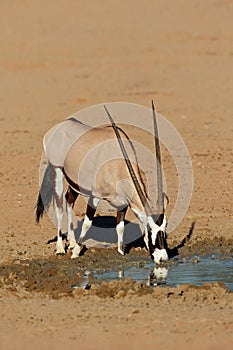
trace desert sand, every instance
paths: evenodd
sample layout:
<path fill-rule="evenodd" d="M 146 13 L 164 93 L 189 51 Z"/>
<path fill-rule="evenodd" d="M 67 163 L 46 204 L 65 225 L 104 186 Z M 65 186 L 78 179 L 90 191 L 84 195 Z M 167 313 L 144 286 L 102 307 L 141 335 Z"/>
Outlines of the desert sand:
<path fill-rule="evenodd" d="M 69 257 L 54 257 L 55 242 L 47 246 L 47 241 L 56 235 L 56 228 L 46 216 L 40 224 L 35 226 L 34 209 L 39 188 L 38 181 L 43 135 L 49 128 L 81 109 L 100 103 L 113 101 L 132 102 L 149 107 L 151 99 L 155 100 L 158 111 L 174 125 L 184 140 L 193 162 L 194 182 L 192 201 L 183 221 L 169 237 L 169 242 L 172 247 L 183 240 L 192 222 L 197 222 L 189 245 L 202 244 L 206 247 L 216 244 L 227 247 L 232 246 L 232 156 L 233 118 L 232 114 L 233 68 L 232 62 L 233 54 L 233 3 L 227 0 L 211 1 L 114 1 L 23 1 L 1 1 L 0 44 L 0 72 L 1 76 L 0 93 L 0 165 L 1 200 L 0 211 L 1 223 L 0 288 L 0 349 L 42 349 L 72 347 L 79 349 L 118 349 L 122 347 L 132 349 L 212 349 L 232 349 L 233 339 L 233 296 L 222 284 L 216 283 L 197 288 L 189 285 L 151 289 L 143 292 L 138 284 L 128 281 L 128 288 L 119 282 L 86 291 L 59 292 L 56 296 L 45 289 L 31 288 L 30 281 L 13 271 L 6 276 L 3 267 L 27 266 L 39 259 L 44 262 L 69 261 Z M 79 216 L 84 214 L 84 204 L 81 200 L 76 209 Z M 173 177 L 168 175 L 169 192 L 173 202 L 172 185 Z M 169 164 L 164 163 L 165 174 L 169 173 Z M 104 250 L 96 249 L 96 256 L 104 254 Z"/>

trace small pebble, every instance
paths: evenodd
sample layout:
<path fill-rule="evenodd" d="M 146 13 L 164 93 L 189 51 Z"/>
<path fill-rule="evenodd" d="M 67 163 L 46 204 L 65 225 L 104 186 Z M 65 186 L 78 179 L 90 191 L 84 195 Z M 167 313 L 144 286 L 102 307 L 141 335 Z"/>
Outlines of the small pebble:
<path fill-rule="evenodd" d="M 138 314 L 139 312 L 139 310 L 135 309 L 132 311 L 132 314 Z"/>
<path fill-rule="evenodd" d="M 199 258 L 195 258 L 197 257 L 193 258 L 191 262 L 193 263 L 191 264 L 195 264 L 199 263 Z"/>

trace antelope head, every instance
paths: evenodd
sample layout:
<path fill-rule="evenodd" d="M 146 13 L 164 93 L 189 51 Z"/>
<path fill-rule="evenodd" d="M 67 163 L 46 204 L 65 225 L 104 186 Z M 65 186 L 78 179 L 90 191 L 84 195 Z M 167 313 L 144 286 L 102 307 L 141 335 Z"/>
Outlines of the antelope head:
<path fill-rule="evenodd" d="M 161 214 L 159 215 L 151 215 L 148 219 L 148 227 L 145 233 L 145 243 L 147 247 L 152 259 L 157 263 L 163 262 L 168 260 L 167 248 L 166 231 L 167 221 L 166 223 L 166 218 L 165 214 Z"/>
<path fill-rule="evenodd" d="M 140 199 L 142 205 L 144 209 L 145 215 L 140 216 L 135 212 L 139 219 L 139 220 L 143 222 L 144 226 L 145 233 L 144 240 L 151 257 L 155 263 L 159 263 L 168 260 L 167 248 L 166 233 L 166 227 L 167 225 L 165 213 L 165 208 L 164 201 L 165 197 L 163 191 L 161 157 L 156 117 L 153 100 L 152 102 L 153 120 L 155 140 L 156 161 L 157 177 L 158 200 L 157 203 L 157 214 L 153 214 L 149 204 L 148 199 L 144 193 L 138 180 L 128 156 L 117 127 L 112 117 L 106 107 L 104 106 L 106 112 L 110 120 L 119 144 L 127 166 L 136 190 Z"/>
<path fill-rule="evenodd" d="M 157 181 L 157 192 L 158 196 L 157 205 L 157 214 L 148 217 L 148 226 L 147 231 L 145 237 L 145 242 L 151 256 L 153 260 L 157 263 L 168 260 L 167 245 L 166 232 L 166 228 L 167 224 L 165 212 L 165 197 L 168 201 L 168 198 L 164 195 L 163 190 L 162 172 L 161 159 L 160 145 L 159 140 L 157 122 L 153 99 L 152 102 L 153 121 L 154 131 L 154 135 L 155 147 L 156 159 Z"/>

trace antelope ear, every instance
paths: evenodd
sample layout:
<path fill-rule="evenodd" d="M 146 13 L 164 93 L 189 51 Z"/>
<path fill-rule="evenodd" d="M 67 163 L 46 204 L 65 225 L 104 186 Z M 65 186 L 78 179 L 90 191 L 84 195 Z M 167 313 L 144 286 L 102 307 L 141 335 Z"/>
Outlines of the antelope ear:
<path fill-rule="evenodd" d="M 167 224 L 166 215 L 164 215 L 163 220 L 163 222 L 161 226 L 160 225 L 160 229 L 164 232 L 166 231 Z"/>
<path fill-rule="evenodd" d="M 164 210 L 165 213 L 167 207 L 168 206 L 170 201 L 169 202 L 169 198 L 165 192 L 163 192 L 163 196 Z"/>

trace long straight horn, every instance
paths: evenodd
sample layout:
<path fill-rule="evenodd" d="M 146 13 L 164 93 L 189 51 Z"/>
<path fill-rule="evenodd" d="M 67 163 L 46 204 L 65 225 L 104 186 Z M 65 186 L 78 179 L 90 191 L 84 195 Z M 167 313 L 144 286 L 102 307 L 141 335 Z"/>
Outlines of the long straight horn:
<path fill-rule="evenodd" d="M 135 187 L 142 204 L 145 210 L 146 214 L 150 214 L 151 213 L 151 209 L 149 205 L 146 197 L 143 192 L 133 168 L 130 160 L 129 159 L 126 149 L 122 140 L 118 129 L 113 119 L 105 105 L 104 106 L 105 110 L 108 116 L 113 128 L 119 144 L 125 161 Z"/>
<path fill-rule="evenodd" d="M 157 179 L 158 199 L 158 208 L 159 214 L 165 213 L 164 212 L 164 205 L 163 186 L 162 174 L 161 157 L 160 146 L 159 139 L 157 122 L 154 104 L 153 99 L 152 102 L 153 119 L 154 133 L 155 148 L 156 154 L 156 159 Z"/>

